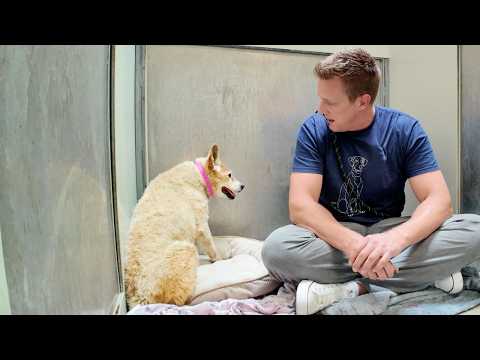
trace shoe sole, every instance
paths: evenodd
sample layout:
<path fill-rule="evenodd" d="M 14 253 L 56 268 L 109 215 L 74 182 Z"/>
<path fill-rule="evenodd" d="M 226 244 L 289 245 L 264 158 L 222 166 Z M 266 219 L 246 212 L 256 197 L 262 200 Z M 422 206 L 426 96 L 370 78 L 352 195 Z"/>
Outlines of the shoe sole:
<path fill-rule="evenodd" d="M 297 293 L 296 300 L 296 314 L 299 315 L 308 315 L 308 293 L 310 288 L 313 283 L 313 281 L 301 281 L 297 288 L 296 293 Z"/>

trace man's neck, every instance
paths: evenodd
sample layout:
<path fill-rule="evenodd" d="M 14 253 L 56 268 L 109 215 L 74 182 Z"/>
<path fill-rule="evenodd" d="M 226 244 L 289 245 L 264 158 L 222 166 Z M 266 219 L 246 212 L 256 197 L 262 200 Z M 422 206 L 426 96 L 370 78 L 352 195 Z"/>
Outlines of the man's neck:
<path fill-rule="evenodd" d="M 372 106 L 363 113 L 359 114 L 360 118 L 356 126 L 352 129 L 349 131 L 359 131 L 364 129 L 370 126 L 374 119 L 375 115 L 375 106 Z"/>

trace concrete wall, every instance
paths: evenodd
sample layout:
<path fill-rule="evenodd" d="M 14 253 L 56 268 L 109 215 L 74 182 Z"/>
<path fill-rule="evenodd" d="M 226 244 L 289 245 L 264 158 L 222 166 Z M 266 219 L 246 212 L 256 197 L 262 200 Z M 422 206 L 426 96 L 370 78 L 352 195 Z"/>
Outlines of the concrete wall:
<path fill-rule="evenodd" d="M 262 47 L 274 49 L 280 49 L 297 50 L 310 52 L 311 51 L 319 52 L 332 53 L 339 50 L 349 48 L 363 48 L 368 51 L 373 57 L 390 58 L 390 46 L 374 45 L 247 45 L 249 46 Z"/>
<path fill-rule="evenodd" d="M 411 114 L 418 119 L 429 136 L 435 153 L 450 190 L 455 211 L 459 209 L 459 142 L 458 89 L 457 45 L 439 46 L 396 46 L 389 46 L 390 58 L 390 106 Z M 404 213 L 410 215 L 417 203 L 407 184 L 407 205 Z"/>
<path fill-rule="evenodd" d="M 462 213 L 480 213 L 480 159 L 478 149 L 478 144 L 480 137 L 480 68 L 479 64 L 480 54 L 480 45 L 463 45 L 460 47 L 461 71 L 461 114 L 462 136 L 461 167 L 463 172 L 461 178 L 462 199 L 461 206 Z"/>
<path fill-rule="evenodd" d="M 110 150 L 109 81 L 110 59 L 108 46 L 14 46 L 0 46 L 0 224 L 2 235 L 3 255 L 12 314 L 102 314 L 110 311 L 111 303 L 118 291 L 118 285 L 113 218 Z"/>
<path fill-rule="evenodd" d="M 148 46 L 146 50 L 146 87 L 147 147 L 148 181 L 180 162 L 206 155 L 212 143 L 217 143 L 220 148 L 220 157 L 246 187 L 235 201 L 212 199 L 209 203 L 210 212 L 209 223 L 213 235 L 240 235 L 263 240 L 276 228 L 288 223 L 288 192 L 291 163 L 298 129 L 305 118 L 314 112 L 318 103 L 316 95 L 313 68 L 325 56 L 215 47 L 189 46 Z"/>

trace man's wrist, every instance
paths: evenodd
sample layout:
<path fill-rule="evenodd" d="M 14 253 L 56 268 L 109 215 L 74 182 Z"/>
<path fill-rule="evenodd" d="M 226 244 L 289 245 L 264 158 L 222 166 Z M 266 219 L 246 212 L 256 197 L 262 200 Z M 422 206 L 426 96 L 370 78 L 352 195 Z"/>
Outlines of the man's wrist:
<path fill-rule="evenodd" d="M 347 230 L 345 234 L 344 239 L 348 239 L 343 242 L 342 247 L 340 250 L 345 253 L 348 253 L 353 249 L 360 243 L 361 243 L 364 238 L 362 235 L 354 231 L 347 228 L 346 227 Z"/>
<path fill-rule="evenodd" d="M 399 250 L 399 252 L 400 252 L 411 244 L 412 240 L 411 238 L 405 230 L 401 228 L 397 227 L 395 227 L 386 232 L 391 234 L 394 240 L 396 246 Z"/>

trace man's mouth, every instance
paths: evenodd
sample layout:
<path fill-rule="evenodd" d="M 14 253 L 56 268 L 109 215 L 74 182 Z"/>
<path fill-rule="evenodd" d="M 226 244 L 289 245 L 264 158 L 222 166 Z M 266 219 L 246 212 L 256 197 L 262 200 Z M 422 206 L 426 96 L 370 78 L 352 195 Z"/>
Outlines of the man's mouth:
<path fill-rule="evenodd" d="M 230 199 L 235 199 L 235 193 L 231 190 L 228 188 L 224 186 L 223 185 L 221 191 Z"/>
<path fill-rule="evenodd" d="M 327 118 L 327 116 L 323 113 L 322 113 L 324 117 L 329 125 L 333 123 L 335 121 L 332 119 Z"/>

